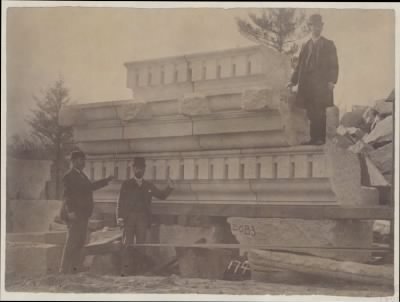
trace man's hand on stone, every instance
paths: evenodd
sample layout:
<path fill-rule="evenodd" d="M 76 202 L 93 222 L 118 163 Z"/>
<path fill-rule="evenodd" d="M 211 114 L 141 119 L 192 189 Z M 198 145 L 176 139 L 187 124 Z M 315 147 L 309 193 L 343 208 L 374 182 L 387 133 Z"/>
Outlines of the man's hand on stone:
<path fill-rule="evenodd" d="M 328 85 L 329 90 L 333 91 L 334 87 L 335 89 L 335 84 L 331 82 L 329 82 Z"/>
<path fill-rule="evenodd" d="M 124 226 L 124 219 L 122 218 L 118 218 L 117 221 L 117 225 L 121 227 Z"/>

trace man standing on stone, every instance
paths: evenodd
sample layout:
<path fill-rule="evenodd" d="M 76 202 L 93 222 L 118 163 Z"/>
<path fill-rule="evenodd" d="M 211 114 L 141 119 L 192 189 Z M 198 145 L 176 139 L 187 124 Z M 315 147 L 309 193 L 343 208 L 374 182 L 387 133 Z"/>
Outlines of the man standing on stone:
<path fill-rule="evenodd" d="M 145 159 L 142 157 L 135 157 L 133 161 L 133 170 L 134 174 L 132 178 L 122 183 L 117 208 L 117 224 L 123 227 L 121 275 L 126 275 L 128 271 L 130 260 L 129 246 L 133 244 L 135 239 L 136 243 L 145 243 L 147 230 L 151 225 L 151 202 L 153 196 L 162 200 L 166 199 L 173 189 L 172 182 L 168 178 L 168 186 L 163 190 L 158 189 L 153 183 L 143 179 L 145 168 Z"/>
<path fill-rule="evenodd" d="M 72 151 L 71 156 L 72 168 L 66 173 L 63 179 L 64 187 L 64 202 L 60 216 L 67 224 L 68 232 L 63 254 L 61 264 L 60 272 L 66 274 L 79 272 L 83 260 L 84 246 L 86 241 L 88 222 L 93 210 L 93 191 L 106 186 L 114 177 L 109 177 L 92 183 L 82 170 L 85 166 L 85 154 L 81 151 Z"/>
<path fill-rule="evenodd" d="M 325 144 L 326 126 L 326 108 L 333 105 L 333 91 L 338 78 L 338 71 L 339 71 L 337 54 L 334 42 L 321 36 L 323 25 L 322 18 L 318 13 L 310 16 L 308 23 L 312 32 L 312 37 L 302 47 L 297 65 L 294 71 L 288 86 L 291 90 L 292 86 L 298 85 L 297 100 L 297 104 L 305 108 L 307 112 L 310 122 L 310 132 L 311 140 L 307 144 L 320 145 Z"/>

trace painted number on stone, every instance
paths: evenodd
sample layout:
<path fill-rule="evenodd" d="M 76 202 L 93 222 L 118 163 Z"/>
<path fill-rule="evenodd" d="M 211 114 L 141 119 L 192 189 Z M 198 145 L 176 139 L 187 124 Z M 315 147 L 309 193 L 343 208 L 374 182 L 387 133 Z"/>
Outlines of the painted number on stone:
<path fill-rule="evenodd" d="M 256 235 L 256 231 L 254 226 L 253 225 L 249 225 L 245 224 L 246 225 L 233 224 L 232 227 L 232 231 L 237 231 L 245 235 L 254 237 Z"/>

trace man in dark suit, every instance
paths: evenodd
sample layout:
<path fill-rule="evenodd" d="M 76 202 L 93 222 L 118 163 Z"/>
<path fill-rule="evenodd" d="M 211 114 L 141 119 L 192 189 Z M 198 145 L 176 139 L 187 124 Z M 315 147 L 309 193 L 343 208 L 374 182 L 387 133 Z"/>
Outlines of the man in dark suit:
<path fill-rule="evenodd" d="M 85 165 L 85 154 L 80 151 L 72 151 L 71 158 L 72 168 L 66 173 L 63 179 L 64 187 L 64 201 L 60 216 L 62 220 L 66 222 L 68 228 L 68 232 L 63 254 L 61 264 L 60 272 L 66 274 L 79 272 L 83 259 L 83 250 L 86 240 L 88 222 L 93 210 L 93 191 L 106 186 L 114 177 L 109 177 L 92 183 L 82 171 Z"/>
<path fill-rule="evenodd" d="M 146 240 L 146 234 L 147 230 L 151 225 L 151 202 L 153 196 L 162 200 L 166 199 L 173 189 L 172 181 L 168 179 L 168 186 L 163 190 L 158 189 L 153 183 L 143 179 L 145 168 L 145 159 L 142 157 L 135 157 L 133 163 L 133 178 L 125 181 L 121 186 L 119 198 L 117 206 L 117 224 L 123 227 L 122 252 L 122 258 L 121 275 L 127 275 L 129 264 L 129 245 L 134 244 L 134 238 L 136 239 L 136 243 L 144 243 Z"/>
<path fill-rule="evenodd" d="M 288 86 L 291 90 L 292 86 L 298 85 L 297 100 L 297 104 L 306 109 L 310 122 L 310 131 L 311 141 L 307 144 L 321 145 L 325 143 L 326 127 L 326 108 L 334 105 L 333 96 L 333 90 L 338 79 L 338 70 L 339 72 L 337 53 L 334 42 L 321 36 L 323 25 L 322 18 L 318 13 L 310 16 L 308 23 L 312 32 L 312 37 L 302 47 L 297 65 L 292 75 L 291 80 Z"/>

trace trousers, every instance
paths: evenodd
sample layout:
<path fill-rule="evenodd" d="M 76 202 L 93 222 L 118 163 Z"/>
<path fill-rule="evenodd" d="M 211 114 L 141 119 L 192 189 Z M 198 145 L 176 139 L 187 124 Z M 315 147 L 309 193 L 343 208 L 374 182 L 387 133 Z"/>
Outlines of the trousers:
<path fill-rule="evenodd" d="M 326 108 L 330 106 L 328 105 L 331 95 L 327 88 L 328 84 L 321 82 L 312 72 L 308 75 L 304 77 L 302 84 L 302 88 L 299 92 L 302 106 L 304 107 L 307 113 L 308 117 L 310 121 L 310 131 L 311 141 L 316 141 L 320 140 L 325 141 L 326 133 Z"/>
<path fill-rule="evenodd" d="M 134 243 L 146 243 L 146 236 L 149 223 L 149 218 L 146 213 L 138 212 L 133 212 L 128 215 L 124 222 L 124 225 L 122 241 L 121 271 L 121 274 L 124 275 L 128 274 L 130 270 L 130 265 L 133 259 L 131 259 L 132 253 L 130 253 L 130 248 L 128 247 Z M 145 249 L 138 248 L 137 250 L 143 251 Z"/>
<path fill-rule="evenodd" d="M 68 228 L 67 237 L 63 252 L 60 269 L 61 273 L 69 274 L 79 272 L 81 269 L 84 258 L 84 248 L 87 238 L 88 219 L 79 217 L 77 219 L 68 223 Z"/>

